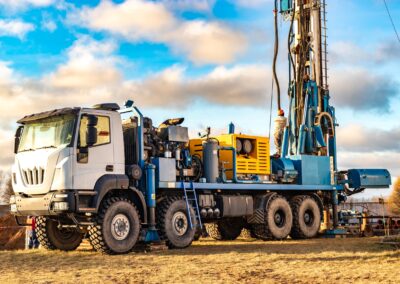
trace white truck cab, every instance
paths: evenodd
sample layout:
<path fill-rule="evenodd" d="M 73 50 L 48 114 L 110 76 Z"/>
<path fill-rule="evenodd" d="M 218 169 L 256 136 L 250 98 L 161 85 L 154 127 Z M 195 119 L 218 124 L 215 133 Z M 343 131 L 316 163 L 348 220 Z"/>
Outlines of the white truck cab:
<path fill-rule="evenodd" d="M 109 174 L 125 174 L 123 138 L 120 114 L 112 109 L 88 108 L 66 108 L 25 117 L 18 121 L 21 125 L 16 134 L 15 161 L 12 168 L 13 186 L 16 196 L 11 198 L 11 208 L 14 213 L 25 215 L 36 215 L 51 214 L 58 210 L 68 209 L 69 204 L 62 202 L 57 203 L 58 197 L 66 196 L 67 191 L 93 191 L 96 183 L 103 176 Z"/>

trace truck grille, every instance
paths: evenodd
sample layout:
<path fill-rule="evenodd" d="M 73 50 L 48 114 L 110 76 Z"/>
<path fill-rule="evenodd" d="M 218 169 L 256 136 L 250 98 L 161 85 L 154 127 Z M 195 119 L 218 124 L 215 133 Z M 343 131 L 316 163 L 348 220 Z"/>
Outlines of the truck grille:
<path fill-rule="evenodd" d="M 32 169 L 24 169 L 23 172 L 23 177 L 26 184 L 31 185 L 38 185 L 43 183 L 44 179 L 44 174 L 45 172 L 43 168 L 36 168 L 36 167 Z"/>

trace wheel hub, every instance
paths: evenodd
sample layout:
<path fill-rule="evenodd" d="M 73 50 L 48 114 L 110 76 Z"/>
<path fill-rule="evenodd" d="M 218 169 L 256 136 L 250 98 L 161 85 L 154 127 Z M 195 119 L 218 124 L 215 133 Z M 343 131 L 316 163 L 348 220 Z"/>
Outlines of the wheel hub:
<path fill-rule="evenodd" d="M 314 220 L 314 216 L 311 210 L 306 210 L 303 217 L 304 221 L 305 224 L 309 226 L 312 225 L 312 224 Z"/>
<path fill-rule="evenodd" d="M 285 216 L 283 211 L 281 210 L 279 210 L 275 212 L 274 216 L 274 220 L 275 224 L 279 227 L 283 227 L 283 226 L 285 223 Z"/>
<path fill-rule="evenodd" d="M 173 215 L 172 222 L 173 228 L 176 233 L 180 236 L 184 235 L 187 232 L 188 228 L 188 220 L 186 216 L 183 212 L 177 212 Z"/>
<path fill-rule="evenodd" d="M 112 219 L 111 226 L 111 232 L 113 237 L 118 240 L 124 240 L 128 235 L 130 230 L 130 226 L 128 217 L 126 215 L 122 214 L 118 214 Z"/>

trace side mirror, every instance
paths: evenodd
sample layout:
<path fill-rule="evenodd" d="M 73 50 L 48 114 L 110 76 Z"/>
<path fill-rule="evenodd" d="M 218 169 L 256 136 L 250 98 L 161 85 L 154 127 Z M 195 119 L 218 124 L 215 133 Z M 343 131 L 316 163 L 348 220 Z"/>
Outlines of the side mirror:
<path fill-rule="evenodd" d="M 94 126 L 88 125 L 86 135 L 86 143 L 88 147 L 90 147 L 97 143 L 97 128 Z"/>
<path fill-rule="evenodd" d="M 19 126 L 16 131 L 15 135 L 14 146 L 14 153 L 17 154 L 20 142 L 21 137 L 23 130 L 24 126 Z"/>
<path fill-rule="evenodd" d="M 98 117 L 94 115 L 89 115 L 87 116 L 88 122 L 88 126 L 93 126 L 93 127 L 97 126 L 98 122 Z"/>
<path fill-rule="evenodd" d="M 93 115 L 88 115 L 88 121 L 86 135 L 86 143 L 88 147 L 90 147 L 97 143 L 97 130 L 96 125 L 97 127 L 98 120 L 97 116 Z"/>

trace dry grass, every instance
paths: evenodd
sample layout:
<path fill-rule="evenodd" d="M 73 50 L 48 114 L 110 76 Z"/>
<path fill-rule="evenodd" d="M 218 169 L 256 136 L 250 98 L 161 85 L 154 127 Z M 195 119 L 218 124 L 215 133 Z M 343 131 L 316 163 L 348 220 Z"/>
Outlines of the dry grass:
<path fill-rule="evenodd" d="M 51 252 L 40 249 L 36 251 L 0 251 L 0 283 L 16 282 L 21 283 L 50 283 L 54 282 L 73 283 L 176 283 L 188 283 L 194 281 L 198 283 L 321 283 L 400 283 L 400 251 L 393 250 L 390 246 L 379 245 L 379 238 L 353 239 L 317 239 L 300 241 L 268 242 L 249 240 L 239 240 L 231 242 L 218 242 L 207 239 L 196 242 L 189 249 L 133 253 L 128 255 L 114 256 L 102 255 L 85 249 L 67 253 L 57 251 Z"/>

